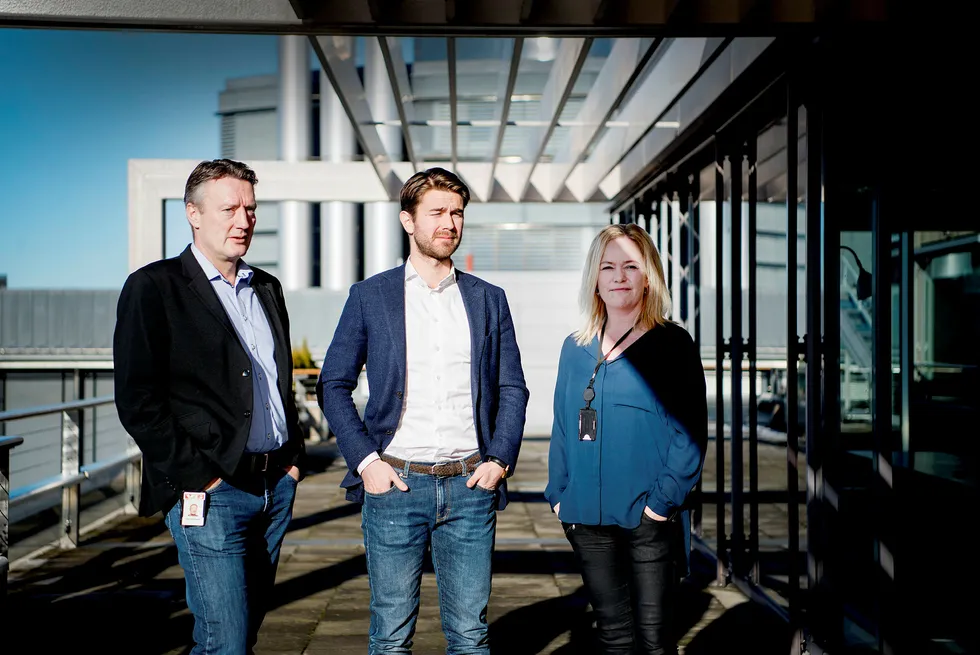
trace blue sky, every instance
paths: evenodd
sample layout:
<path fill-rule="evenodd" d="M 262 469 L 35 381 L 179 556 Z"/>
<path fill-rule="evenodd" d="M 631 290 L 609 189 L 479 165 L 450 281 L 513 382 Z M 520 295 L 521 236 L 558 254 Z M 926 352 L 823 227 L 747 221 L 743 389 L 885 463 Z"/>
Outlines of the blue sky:
<path fill-rule="evenodd" d="M 9 288 L 120 288 L 128 271 L 127 160 L 131 158 L 176 158 L 209 159 L 219 156 L 218 95 L 228 78 L 277 72 L 277 43 L 276 36 L 0 29 L 0 240 L 0 274 L 7 274 Z"/>

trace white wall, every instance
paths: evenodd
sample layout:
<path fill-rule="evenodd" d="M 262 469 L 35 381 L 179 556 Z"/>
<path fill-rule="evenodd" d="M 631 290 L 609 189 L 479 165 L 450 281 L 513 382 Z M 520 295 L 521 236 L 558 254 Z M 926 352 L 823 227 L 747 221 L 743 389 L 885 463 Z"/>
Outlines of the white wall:
<path fill-rule="evenodd" d="M 578 271 L 562 272 L 484 272 L 477 275 L 505 290 L 515 325 L 516 336 L 521 353 L 523 370 L 530 394 L 525 429 L 525 436 L 551 435 L 554 389 L 559 355 L 564 339 L 578 327 L 577 293 L 581 278 Z"/>

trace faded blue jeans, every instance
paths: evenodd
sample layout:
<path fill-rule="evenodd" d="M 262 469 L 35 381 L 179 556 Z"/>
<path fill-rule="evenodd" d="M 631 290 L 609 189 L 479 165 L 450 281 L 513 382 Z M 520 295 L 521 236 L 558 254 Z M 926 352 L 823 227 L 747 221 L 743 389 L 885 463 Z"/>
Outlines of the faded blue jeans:
<path fill-rule="evenodd" d="M 179 562 L 184 572 L 187 604 L 195 619 L 193 636 L 196 643 L 191 655 L 241 655 L 252 652 L 274 585 L 281 544 L 291 517 L 297 482 L 287 474 L 277 471 L 268 478 L 256 477 L 248 486 L 224 480 L 208 493 L 205 526 L 181 526 L 181 500 L 166 515 L 166 523 L 177 546 Z"/>
<path fill-rule="evenodd" d="M 410 653 L 419 609 L 420 587 L 425 552 L 429 545 L 438 586 L 441 618 L 449 655 L 489 655 L 487 612 L 491 588 L 491 561 L 496 527 L 496 492 L 477 487 L 466 488 L 467 475 L 442 477 L 396 469 L 410 489 L 405 493 L 394 487 L 381 494 L 366 493 L 362 513 L 362 523 L 371 591 L 369 654 Z"/>

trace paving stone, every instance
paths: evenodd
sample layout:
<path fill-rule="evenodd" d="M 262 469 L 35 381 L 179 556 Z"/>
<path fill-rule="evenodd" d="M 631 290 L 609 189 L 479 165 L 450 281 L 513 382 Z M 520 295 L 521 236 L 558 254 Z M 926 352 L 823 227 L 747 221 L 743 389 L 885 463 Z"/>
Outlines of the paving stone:
<path fill-rule="evenodd" d="M 183 653 L 194 623 L 184 601 L 183 575 L 170 539 L 158 518 L 129 517 L 87 537 L 83 547 L 14 566 L 10 579 L 10 624 L 25 635 L 50 634 L 45 652 L 92 647 L 101 653 L 144 652 L 154 655 Z M 370 623 L 370 584 L 366 575 L 359 509 L 346 502 L 339 484 L 346 469 L 340 459 L 327 463 L 324 470 L 310 475 L 300 484 L 292 524 L 282 549 L 273 604 L 264 621 L 255 655 L 364 655 Z M 494 556 L 495 574 L 488 613 L 495 654 L 586 654 L 593 618 L 572 551 L 548 503 L 517 501 L 498 515 L 497 546 Z M 751 626 L 740 627 L 747 619 L 773 628 L 756 612 L 745 612 L 746 598 L 733 587 L 716 588 L 703 581 L 684 587 L 678 614 L 684 617 L 681 655 L 689 644 L 693 655 L 714 651 L 700 635 L 713 632 L 715 625 L 726 625 L 726 612 L 738 613 L 738 636 L 721 652 L 752 652 L 761 655 L 785 655 L 785 649 L 754 649 Z M 436 576 L 427 568 L 422 578 L 414 654 L 445 653 Z M 547 441 L 527 441 L 522 449 L 522 463 L 509 486 L 535 502 L 546 482 Z M 118 625 L 125 627 L 121 638 L 154 643 L 150 649 L 106 646 L 89 628 L 108 604 Z M 770 468 L 760 478 L 760 488 L 785 480 L 785 450 L 760 444 L 760 462 Z M 766 538 L 785 534 L 785 508 L 775 504 L 760 512 L 760 525 Z M 705 489 L 714 486 L 711 448 L 705 468 Z M 706 538 L 714 528 L 713 507 L 703 513 Z M 126 543 L 149 531 L 149 540 L 136 550 Z"/>

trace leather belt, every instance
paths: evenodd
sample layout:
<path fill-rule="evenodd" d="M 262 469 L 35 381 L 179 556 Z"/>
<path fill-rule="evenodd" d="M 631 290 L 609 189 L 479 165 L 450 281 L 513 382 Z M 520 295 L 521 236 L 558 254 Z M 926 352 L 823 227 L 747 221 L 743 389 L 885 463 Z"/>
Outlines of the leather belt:
<path fill-rule="evenodd" d="M 254 475 L 270 471 L 280 470 L 292 461 L 292 453 L 286 452 L 284 448 L 280 448 L 275 450 L 263 453 L 252 453 L 244 452 L 236 470 L 236 475 Z"/>
<path fill-rule="evenodd" d="M 482 462 L 482 458 L 478 452 L 465 459 L 442 462 L 435 464 L 422 464 L 408 461 L 408 471 L 441 477 L 448 477 L 472 473 Z M 380 458 L 391 465 L 396 472 L 405 470 L 406 461 L 383 453 Z"/>

